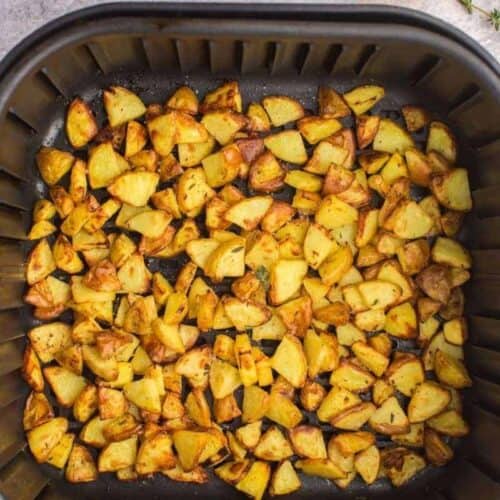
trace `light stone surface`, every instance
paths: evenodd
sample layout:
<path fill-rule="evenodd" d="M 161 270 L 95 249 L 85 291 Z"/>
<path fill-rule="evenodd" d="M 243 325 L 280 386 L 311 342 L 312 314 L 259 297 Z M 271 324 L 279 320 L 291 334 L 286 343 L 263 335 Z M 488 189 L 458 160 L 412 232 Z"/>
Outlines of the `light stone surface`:
<path fill-rule="evenodd" d="M 8 50 L 38 27 L 62 15 L 78 9 L 102 3 L 98 0 L 0 0 L 0 58 L 4 56 Z M 500 57 L 500 32 L 496 32 L 486 18 L 478 12 L 469 16 L 458 0 L 357 0 L 352 1 L 340 0 L 315 0 L 316 4 L 346 4 L 350 3 L 369 4 L 383 4 L 411 8 L 422 11 L 444 20 L 460 29 L 476 40 L 494 55 L 497 61 Z M 474 0 L 474 3 L 488 11 L 494 8 L 500 9 L 500 0 Z M 275 0 L 261 0 L 253 3 L 281 3 Z M 229 0 L 235 3 L 248 3 L 248 0 Z M 290 3 L 308 3 L 301 0 L 289 0 Z M 230 3 L 225 0 L 219 0 L 219 3 Z M 191 0 L 183 0 L 185 4 Z"/>

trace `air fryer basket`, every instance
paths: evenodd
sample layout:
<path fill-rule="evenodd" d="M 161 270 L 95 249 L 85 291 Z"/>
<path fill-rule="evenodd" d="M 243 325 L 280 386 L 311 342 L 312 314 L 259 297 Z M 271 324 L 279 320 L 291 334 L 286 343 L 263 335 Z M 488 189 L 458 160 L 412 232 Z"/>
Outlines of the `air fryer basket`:
<path fill-rule="evenodd" d="M 475 383 L 465 398 L 465 413 L 473 430 L 456 451 L 456 459 L 444 469 L 430 469 L 397 491 L 382 481 L 369 488 L 355 481 L 344 493 L 324 479 L 306 477 L 296 497 L 366 498 L 371 497 L 439 500 L 500 499 L 500 263 L 500 175 L 496 163 L 500 161 L 500 92 L 498 64 L 467 37 L 438 21 L 404 9 L 352 6 L 215 6 L 136 3 L 107 5 L 76 12 L 44 27 L 14 49 L 0 65 L 0 491 L 7 499 L 106 498 L 181 498 L 240 498 L 240 494 L 216 478 L 201 486 L 171 482 L 164 477 L 123 484 L 104 474 L 95 484 L 69 485 L 53 468 L 36 465 L 27 450 L 22 428 L 22 409 L 28 389 L 20 375 L 25 333 L 32 323 L 28 309 L 23 306 L 22 294 L 25 289 L 23 263 L 28 246 L 25 241 L 33 201 L 44 192 L 34 166 L 34 154 L 41 144 L 68 147 L 62 126 L 66 105 L 77 93 L 99 108 L 102 88 L 117 82 L 134 90 L 147 102 L 162 102 L 177 85 L 187 83 L 202 93 L 226 79 L 238 79 L 246 103 L 268 94 L 281 93 L 299 97 L 306 107 L 314 110 L 317 85 L 326 83 L 343 90 L 368 81 L 384 84 L 388 94 L 375 110 L 400 120 L 398 108 L 405 103 L 422 104 L 452 126 L 459 139 L 459 163 L 469 169 L 475 208 L 467 220 L 464 238 L 474 257 L 473 278 L 465 289 L 470 335 L 465 357 Z"/>

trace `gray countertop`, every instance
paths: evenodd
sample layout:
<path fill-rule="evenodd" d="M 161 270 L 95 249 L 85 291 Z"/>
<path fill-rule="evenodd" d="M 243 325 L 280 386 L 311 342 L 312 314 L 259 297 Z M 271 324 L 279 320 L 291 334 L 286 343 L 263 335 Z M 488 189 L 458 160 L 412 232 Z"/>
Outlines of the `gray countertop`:
<path fill-rule="evenodd" d="M 0 58 L 4 56 L 8 50 L 38 27 L 60 16 L 81 8 L 103 3 L 98 0 L 0 0 L 0 16 L 2 27 L 0 34 Z M 496 32 L 485 17 L 476 11 L 473 15 L 468 15 L 465 9 L 458 0 L 357 0 L 352 1 L 338 0 L 318 0 L 314 3 L 343 4 L 341 3 L 381 4 L 413 8 L 430 14 L 446 21 L 465 32 L 493 54 L 496 58 L 500 59 L 500 32 Z M 500 0 L 474 0 L 474 3 L 488 11 L 494 8 L 500 9 Z M 280 0 L 265 0 L 261 3 L 281 3 Z M 303 1 L 288 0 L 292 3 L 307 3 Z M 249 0 L 239 0 L 246 4 Z M 218 0 L 223 4 L 225 0 Z M 190 0 L 182 0 L 186 3 Z M 237 0 L 231 1 L 237 4 Z"/>

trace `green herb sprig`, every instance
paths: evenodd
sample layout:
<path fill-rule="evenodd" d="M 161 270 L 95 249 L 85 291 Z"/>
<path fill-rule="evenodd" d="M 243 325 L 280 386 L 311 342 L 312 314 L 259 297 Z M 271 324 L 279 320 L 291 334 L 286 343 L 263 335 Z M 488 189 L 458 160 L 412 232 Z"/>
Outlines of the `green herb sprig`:
<path fill-rule="evenodd" d="M 482 15 L 487 18 L 497 32 L 500 30 L 500 10 L 495 8 L 490 11 L 488 11 L 479 6 L 474 4 L 472 0 L 458 0 L 465 8 L 469 14 L 473 14 L 474 10 L 478 12 Z"/>

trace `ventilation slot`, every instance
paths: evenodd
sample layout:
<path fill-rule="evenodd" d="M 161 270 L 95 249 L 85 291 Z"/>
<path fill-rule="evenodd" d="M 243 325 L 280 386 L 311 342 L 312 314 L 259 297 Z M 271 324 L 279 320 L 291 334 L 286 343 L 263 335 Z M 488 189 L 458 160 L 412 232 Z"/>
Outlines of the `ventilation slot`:
<path fill-rule="evenodd" d="M 337 62 L 339 57 L 344 50 L 343 45 L 339 44 L 333 44 L 330 48 L 324 62 L 325 71 L 329 74 L 333 73 Z"/>
<path fill-rule="evenodd" d="M 153 71 L 162 71 L 179 69 L 180 65 L 178 56 L 178 52 L 175 44 L 172 40 L 161 37 L 157 37 L 153 38 L 146 38 L 142 40 L 142 45 L 148 65 Z"/>
<path fill-rule="evenodd" d="M 97 69 L 99 71 L 103 73 L 106 73 L 103 59 L 103 54 L 99 54 L 99 48 L 97 45 L 91 44 L 87 44 L 89 45 L 85 45 L 85 49 L 87 50 Z"/>
<path fill-rule="evenodd" d="M 233 73 L 241 68 L 241 43 L 239 42 L 230 43 L 226 41 L 209 41 L 210 66 L 211 74 L 224 74 Z"/>
<path fill-rule="evenodd" d="M 16 110 L 12 108 L 8 110 L 8 118 L 16 125 L 24 129 L 27 133 L 32 134 L 37 134 L 38 132 L 37 128 L 22 117 L 18 114 Z"/>
<path fill-rule="evenodd" d="M 359 59 L 357 63 L 354 68 L 354 73 L 361 76 L 370 60 L 377 50 L 377 47 L 374 45 L 368 45 L 363 49 Z"/>
<path fill-rule="evenodd" d="M 268 72 L 272 74 L 274 70 L 278 49 L 278 44 L 274 42 L 269 42 L 267 45 L 265 64 L 265 68 L 266 68 Z"/>
<path fill-rule="evenodd" d="M 422 62 L 418 64 L 414 71 L 411 72 L 410 79 L 410 83 L 412 86 L 416 86 L 420 84 L 435 70 L 436 70 L 441 61 L 439 57 L 430 55 L 426 57 Z"/>
<path fill-rule="evenodd" d="M 59 87 L 55 81 L 51 78 L 49 69 L 45 67 L 43 68 L 42 68 L 38 74 L 41 79 L 44 80 L 47 85 L 50 86 L 54 93 L 60 96 L 67 97 L 65 94 L 64 90 Z"/>
<path fill-rule="evenodd" d="M 310 53 L 312 48 L 311 44 L 305 43 L 300 44 L 297 50 L 295 61 L 295 66 L 297 74 L 301 74 L 308 57 L 309 53 Z"/>
<path fill-rule="evenodd" d="M 466 107 L 479 98 L 481 93 L 479 88 L 476 84 L 472 83 L 463 89 L 458 95 L 451 103 L 447 114 L 450 116 Z"/>

